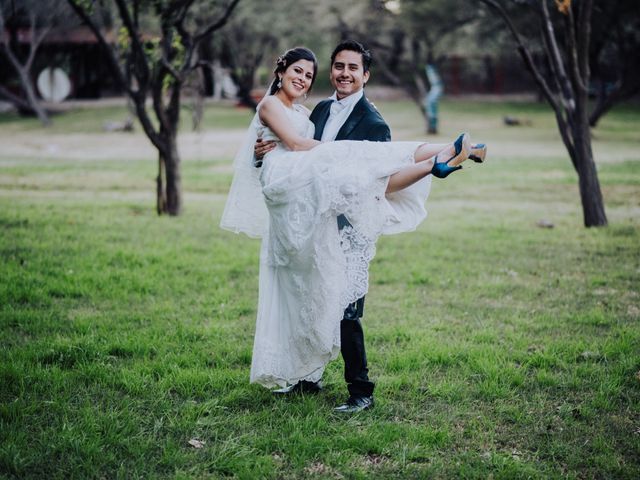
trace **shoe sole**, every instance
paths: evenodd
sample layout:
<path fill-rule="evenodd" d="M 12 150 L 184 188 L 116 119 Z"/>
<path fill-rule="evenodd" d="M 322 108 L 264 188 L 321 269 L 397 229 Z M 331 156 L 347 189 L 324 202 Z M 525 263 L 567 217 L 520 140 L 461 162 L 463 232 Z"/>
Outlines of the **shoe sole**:
<path fill-rule="evenodd" d="M 479 155 L 471 153 L 468 158 L 476 163 L 483 163 L 485 159 L 487 153 L 487 149 L 486 145 L 482 145 L 482 147 L 471 148 L 482 153 L 477 154 Z"/>

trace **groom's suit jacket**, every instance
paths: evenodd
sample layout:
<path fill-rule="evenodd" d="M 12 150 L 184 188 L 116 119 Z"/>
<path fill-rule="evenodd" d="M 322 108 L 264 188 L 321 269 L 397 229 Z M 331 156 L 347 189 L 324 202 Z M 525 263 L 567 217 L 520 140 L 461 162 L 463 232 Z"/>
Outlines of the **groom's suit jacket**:
<path fill-rule="evenodd" d="M 358 140 L 381 141 L 391 141 L 390 129 L 380 114 L 370 103 L 364 95 L 354 107 L 352 112 L 338 132 L 335 140 Z M 310 120 L 315 124 L 315 131 L 314 138 L 320 141 L 326 123 L 329 116 L 331 104 L 334 103 L 330 98 L 319 103 L 313 110 L 310 116 Z"/>
<path fill-rule="evenodd" d="M 386 142 L 391 140 L 390 129 L 380 114 L 363 95 L 354 107 L 352 112 L 337 133 L 335 140 L 362 140 Z M 314 123 L 315 127 L 314 139 L 320 140 L 330 113 L 330 107 L 334 100 L 328 99 L 321 102 L 315 107 L 310 116 L 310 120 Z M 362 317 L 363 313 L 364 301 L 364 296 L 354 304 L 348 306 L 344 315 L 344 319 L 354 319 Z M 340 215 L 338 219 L 338 228 L 341 229 L 350 224 L 344 216 Z"/>

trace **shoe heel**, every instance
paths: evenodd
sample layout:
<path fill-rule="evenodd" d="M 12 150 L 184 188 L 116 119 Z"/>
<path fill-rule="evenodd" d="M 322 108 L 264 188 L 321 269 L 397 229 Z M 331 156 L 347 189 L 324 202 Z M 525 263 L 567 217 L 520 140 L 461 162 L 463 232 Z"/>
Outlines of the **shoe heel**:
<path fill-rule="evenodd" d="M 485 159 L 487 151 L 487 146 L 484 144 L 476 144 L 471 146 L 471 150 L 468 158 L 473 161 L 477 163 L 483 163 Z"/>
<path fill-rule="evenodd" d="M 455 155 L 450 158 L 446 163 L 450 166 L 454 167 L 459 165 L 466 160 L 471 149 L 470 136 L 466 133 L 462 133 L 456 140 L 453 145 L 455 149 Z"/>

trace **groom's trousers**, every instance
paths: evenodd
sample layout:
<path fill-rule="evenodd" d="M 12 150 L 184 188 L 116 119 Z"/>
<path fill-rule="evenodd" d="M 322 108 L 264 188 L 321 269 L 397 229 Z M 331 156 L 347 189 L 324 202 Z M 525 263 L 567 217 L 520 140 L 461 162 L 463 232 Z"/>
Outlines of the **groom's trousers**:
<path fill-rule="evenodd" d="M 369 380 L 363 330 L 360 320 L 363 314 L 364 304 L 365 298 L 363 297 L 351 304 L 346 308 L 341 323 L 341 352 L 345 365 L 344 377 L 347 385 L 350 396 L 356 397 L 365 396 L 372 396 L 375 384 Z M 350 224 L 343 214 L 338 217 L 338 229 L 341 230 Z"/>
<path fill-rule="evenodd" d="M 347 385 L 350 396 L 354 397 L 367 396 L 372 396 L 375 384 L 369 380 L 363 330 L 360 319 L 363 315 L 364 303 L 364 297 L 351 304 L 346 308 L 341 323 L 341 352 L 345 365 L 344 377 Z M 339 215 L 337 220 L 339 230 L 351 225 L 344 215 Z"/>
<path fill-rule="evenodd" d="M 369 380 L 363 331 L 360 319 L 362 315 L 364 302 L 364 297 L 346 307 L 341 326 L 341 352 L 345 365 L 344 377 L 347 384 L 349 393 L 351 397 L 372 396 L 375 384 Z"/>

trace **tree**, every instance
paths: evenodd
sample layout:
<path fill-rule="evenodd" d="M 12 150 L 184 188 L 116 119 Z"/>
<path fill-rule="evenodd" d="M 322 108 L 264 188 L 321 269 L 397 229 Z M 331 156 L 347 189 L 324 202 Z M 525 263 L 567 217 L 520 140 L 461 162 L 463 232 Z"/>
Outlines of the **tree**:
<path fill-rule="evenodd" d="M 251 95 L 255 82 L 256 72 L 268 53 L 272 53 L 280 44 L 277 28 L 278 22 L 269 18 L 275 9 L 267 2 L 261 1 L 263 5 L 245 4 L 245 8 L 239 8 L 239 12 L 230 23 L 216 43 L 215 48 L 223 66 L 229 69 L 231 77 L 238 88 L 238 99 L 244 105 L 254 109 L 258 106 L 256 101 Z M 261 15 L 255 15 L 256 10 L 261 12 Z M 290 23 L 285 21 L 280 24 Z"/>
<path fill-rule="evenodd" d="M 0 85 L 0 95 L 7 99 L 16 106 L 19 111 L 36 115 L 44 126 L 49 126 L 51 122 L 46 110 L 40 103 L 32 77 L 32 66 L 38 50 L 51 28 L 61 23 L 60 19 L 66 13 L 60 5 L 47 0 L 42 1 L 24 0 L 16 5 L 15 1 L 1 0 L 0 5 L 0 51 L 6 56 L 17 75 L 24 97 L 14 93 L 5 87 Z M 23 56 L 18 44 L 18 31 L 28 26 L 28 52 Z"/>
<path fill-rule="evenodd" d="M 563 28 L 559 36 L 554 25 L 547 0 L 518 2 L 531 7 L 538 18 L 540 29 L 540 37 L 536 39 L 542 46 L 544 56 L 549 68 L 549 74 L 546 78 L 534 60 L 530 48 L 531 40 L 524 37 L 512 19 L 511 15 L 500 0 L 480 0 L 480 2 L 490 7 L 503 19 L 516 43 L 517 48 L 527 67 L 542 91 L 545 98 L 554 110 L 560 134 L 579 179 L 579 187 L 585 227 L 606 226 L 607 222 L 602 194 L 592 151 L 588 107 L 590 76 L 589 54 L 593 0 L 554 0 L 555 13 Z"/>
<path fill-rule="evenodd" d="M 216 9 L 211 8 L 212 2 L 208 2 L 210 10 L 219 11 L 217 18 L 200 28 L 196 27 L 192 12 L 196 0 L 114 0 L 117 13 L 123 26 L 120 30 L 120 41 L 118 46 L 109 45 L 95 16 L 95 0 L 66 0 L 82 20 L 87 24 L 107 53 L 111 70 L 116 80 L 123 88 L 135 106 L 136 114 L 146 135 L 158 151 L 157 200 L 157 214 L 179 215 L 182 207 L 180 160 L 177 144 L 177 132 L 179 124 L 182 88 L 190 74 L 202 65 L 198 56 L 200 44 L 225 25 L 240 0 L 230 0 L 223 5 L 214 2 Z M 158 22 L 159 35 L 151 35 L 151 27 L 143 28 L 141 24 L 142 14 L 148 14 Z M 146 107 L 146 99 L 151 95 L 155 124 Z"/>
<path fill-rule="evenodd" d="M 456 39 L 454 33 L 477 19 L 476 15 L 465 7 L 465 0 L 404 0 L 397 2 L 390 2 L 382 0 L 365 0 L 346 6 L 341 2 L 333 5 L 333 12 L 337 19 L 337 30 L 342 38 L 352 37 L 358 39 L 373 49 L 376 68 L 388 82 L 405 90 L 424 116 L 427 133 L 436 133 L 430 123 L 429 114 L 425 100 L 427 95 L 426 68 L 428 64 L 437 79 L 438 66 L 443 62 Z M 375 29 L 369 29 L 370 24 L 376 25 Z"/>
<path fill-rule="evenodd" d="M 214 39 L 213 50 L 223 66 L 229 69 L 231 77 L 238 88 L 238 98 L 242 104 L 254 108 L 257 104 L 251 93 L 254 87 L 258 70 L 268 58 L 270 67 L 273 58 L 286 48 L 290 48 L 299 43 L 307 44 L 309 32 L 315 29 L 312 19 L 315 0 L 279 0 L 276 5 L 272 0 L 253 0 L 240 5 L 221 34 Z M 300 30 L 300 23 L 286 19 L 309 19 L 308 26 Z"/>
<path fill-rule="evenodd" d="M 596 94 L 596 104 L 589 117 L 589 122 L 592 127 L 596 126 L 599 119 L 611 109 L 615 104 L 632 97 L 640 92 L 640 10 L 637 0 L 602 0 L 594 2 L 594 17 L 598 19 L 592 23 L 592 38 L 590 54 L 590 62 Z"/>

